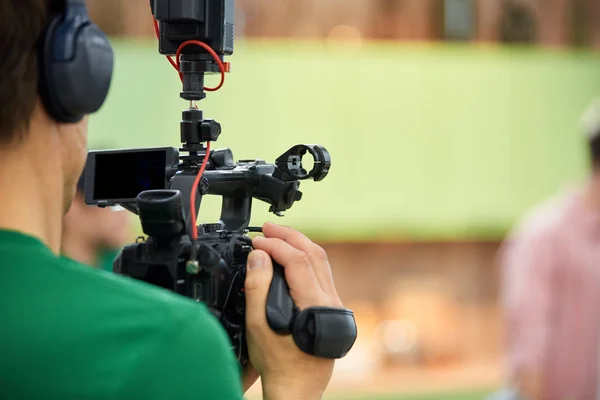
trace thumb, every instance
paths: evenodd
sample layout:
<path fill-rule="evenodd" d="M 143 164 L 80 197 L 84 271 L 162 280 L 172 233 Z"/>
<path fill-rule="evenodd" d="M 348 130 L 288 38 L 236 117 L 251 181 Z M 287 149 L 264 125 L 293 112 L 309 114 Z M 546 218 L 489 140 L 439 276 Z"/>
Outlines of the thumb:
<path fill-rule="evenodd" d="M 273 274 L 273 266 L 270 256 L 265 252 L 261 250 L 253 250 L 248 257 L 245 284 L 246 306 L 246 317 L 248 325 L 253 326 L 263 325 L 266 321 L 266 305 L 267 297 Z"/>

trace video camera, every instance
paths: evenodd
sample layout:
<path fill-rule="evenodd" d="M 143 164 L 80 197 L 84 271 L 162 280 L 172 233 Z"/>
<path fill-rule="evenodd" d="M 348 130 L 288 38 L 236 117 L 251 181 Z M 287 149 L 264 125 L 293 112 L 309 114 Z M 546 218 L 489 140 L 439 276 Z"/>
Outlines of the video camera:
<path fill-rule="evenodd" d="M 248 235 L 261 229 L 249 227 L 253 197 L 270 204 L 270 211 L 279 216 L 302 198 L 299 181 L 309 179 L 320 182 L 327 176 L 331 163 L 330 154 L 321 145 L 295 145 L 270 164 L 262 160 L 243 160 L 235 163 L 231 149 L 210 150 L 210 142 L 217 140 L 221 132 L 220 123 L 205 118 L 195 103 L 205 97 L 204 74 L 220 72 L 223 78 L 229 68 L 223 61 L 224 56 L 233 54 L 234 24 L 234 0 L 150 0 L 159 42 L 159 53 L 178 58 L 172 64 L 178 68 L 183 86 L 180 97 L 191 104 L 182 113 L 180 131 L 182 146 L 178 149 L 170 147 L 89 152 L 85 174 L 85 200 L 87 204 L 102 207 L 119 205 L 138 215 L 147 238 L 141 238 L 124 248 L 114 261 L 114 272 L 165 288 L 203 303 L 223 325 L 229 336 L 236 355 L 242 366 L 248 362 L 245 325 L 245 305 L 244 286 L 247 258 L 253 243 Z M 353 314 L 350 310 L 318 307 L 299 310 L 291 298 L 282 267 L 274 263 L 274 275 L 267 298 L 266 316 L 270 327 L 280 335 L 292 335 L 300 350 L 319 357 L 342 358 L 353 346 L 357 333 Z M 222 196 L 222 210 L 219 222 L 196 226 L 196 215 L 204 195 Z M 303 168 L 302 159 L 307 153 L 314 158 L 314 166 L 309 172 Z"/>

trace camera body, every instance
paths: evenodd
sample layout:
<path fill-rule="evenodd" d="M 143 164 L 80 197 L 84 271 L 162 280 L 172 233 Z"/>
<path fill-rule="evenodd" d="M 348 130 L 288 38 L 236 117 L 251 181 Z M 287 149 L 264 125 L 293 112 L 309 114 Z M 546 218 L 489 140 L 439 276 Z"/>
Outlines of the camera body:
<path fill-rule="evenodd" d="M 219 222 L 197 226 L 189 220 L 190 194 L 198 171 L 185 160 L 174 164 L 175 160 L 182 158 L 175 148 L 158 148 L 91 151 L 87 158 L 85 197 L 87 204 L 103 207 L 120 205 L 138 215 L 146 238 L 142 237 L 122 250 L 114 261 L 114 272 L 167 289 L 204 304 L 222 324 L 231 340 L 233 350 L 243 366 L 248 360 L 245 331 L 245 299 L 243 291 L 247 257 L 253 246 L 248 233 L 261 229 L 249 227 L 253 198 L 270 204 L 270 211 L 279 216 L 303 196 L 299 190 L 300 180 L 311 179 L 318 181 L 327 177 L 331 162 L 329 153 L 320 145 L 296 145 L 279 157 L 273 165 L 261 160 L 245 160 L 234 163 L 231 149 L 222 149 L 211 152 L 199 186 L 195 206 L 200 207 L 204 195 L 222 196 L 222 210 Z M 290 296 L 281 266 L 274 263 L 275 268 L 267 303 L 267 321 L 277 333 L 289 334 L 294 317 L 298 312 Z M 302 159 L 308 152 L 313 158 L 313 169 L 307 172 L 302 166 Z M 189 230 L 190 225 L 199 232 L 197 240 L 192 240 Z M 124 169 L 120 174 L 108 167 Z"/>
<path fill-rule="evenodd" d="M 85 172 L 85 200 L 87 204 L 102 207 L 119 205 L 138 215 L 145 235 L 123 249 L 114 261 L 114 272 L 164 288 L 204 304 L 221 323 L 229 336 L 234 352 L 242 366 L 249 361 L 246 341 L 244 284 L 247 258 L 253 246 L 248 234 L 261 229 L 249 227 L 253 198 L 270 204 L 270 211 L 279 216 L 303 196 L 299 190 L 300 180 L 322 181 L 329 172 L 331 161 L 328 151 L 320 145 L 295 145 L 270 164 L 262 160 L 242 160 L 235 163 L 231 149 L 210 150 L 210 143 L 216 141 L 221 133 L 221 124 L 204 116 L 195 103 L 205 97 L 204 74 L 220 71 L 224 80 L 223 56 L 233 53 L 233 0 L 150 0 L 157 27 L 160 54 L 179 56 L 176 64 L 184 87 L 179 97 L 190 101 L 190 107 L 183 111 L 180 126 L 181 147 L 177 149 L 171 147 L 98 151 L 89 152 Z M 273 278 L 269 288 L 265 313 L 268 326 L 278 335 L 291 335 L 299 348 L 306 353 L 325 358 L 341 358 L 352 348 L 358 332 L 351 310 L 322 307 L 310 307 L 299 311 L 291 297 L 282 266 L 274 262 Z M 222 209 L 219 222 L 197 226 L 195 217 L 206 194 L 222 197 Z M 303 168 L 302 159 L 307 154 L 313 157 L 313 167 L 309 172 Z"/>

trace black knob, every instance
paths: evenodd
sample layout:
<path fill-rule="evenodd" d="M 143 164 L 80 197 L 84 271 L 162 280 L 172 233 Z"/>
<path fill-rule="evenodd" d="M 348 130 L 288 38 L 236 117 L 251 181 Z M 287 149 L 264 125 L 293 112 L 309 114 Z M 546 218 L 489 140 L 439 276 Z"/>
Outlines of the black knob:
<path fill-rule="evenodd" d="M 187 109 L 182 112 L 182 119 L 180 123 L 180 131 L 181 141 L 184 143 L 199 143 L 201 140 L 201 126 L 203 119 L 203 112 L 198 109 Z"/>
<path fill-rule="evenodd" d="M 213 120 L 206 120 L 202 122 L 200 129 L 200 135 L 203 141 L 216 141 L 221 133 L 221 125 L 217 121 Z"/>

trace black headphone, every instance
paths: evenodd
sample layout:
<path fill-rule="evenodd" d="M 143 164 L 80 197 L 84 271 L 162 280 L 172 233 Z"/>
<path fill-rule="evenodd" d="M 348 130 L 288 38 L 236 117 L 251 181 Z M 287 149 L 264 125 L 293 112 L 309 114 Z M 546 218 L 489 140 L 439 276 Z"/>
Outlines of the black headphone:
<path fill-rule="evenodd" d="M 40 95 L 47 111 L 57 122 L 72 123 L 80 121 L 86 115 L 98 111 L 107 97 L 113 73 L 114 57 L 112 48 L 105 34 L 94 24 L 90 21 L 84 0 L 65 0 L 65 6 L 62 12 L 52 15 L 39 43 Z"/>

